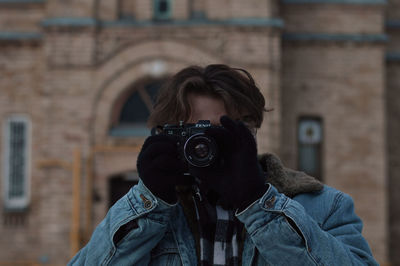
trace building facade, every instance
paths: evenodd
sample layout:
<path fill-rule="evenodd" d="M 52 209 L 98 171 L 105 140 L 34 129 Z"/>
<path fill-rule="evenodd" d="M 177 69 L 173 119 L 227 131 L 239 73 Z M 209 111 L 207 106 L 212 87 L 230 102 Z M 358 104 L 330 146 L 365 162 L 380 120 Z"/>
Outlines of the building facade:
<path fill-rule="evenodd" d="M 356 211 L 364 222 L 364 235 L 370 243 L 374 255 L 382 265 L 399 265 L 400 220 L 397 190 L 400 186 L 400 148 L 397 139 L 400 134 L 400 92 L 400 1 L 368 0 L 173 0 L 0 0 L 0 130 L 1 214 L 0 263 L 22 263 L 65 264 L 77 250 L 86 243 L 94 227 L 102 220 L 111 204 L 137 181 L 136 159 L 141 146 L 149 132 L 144 125 L 156 93 L 164 79 L 186 66 L 222 63 L 246 69 L 253 74 L 272 111 L 267 114 L 258 135 L 259 151 L 277 153 L 287 166 L 309 172 L 327 184 L 350 194 L 355 202 Z"/>

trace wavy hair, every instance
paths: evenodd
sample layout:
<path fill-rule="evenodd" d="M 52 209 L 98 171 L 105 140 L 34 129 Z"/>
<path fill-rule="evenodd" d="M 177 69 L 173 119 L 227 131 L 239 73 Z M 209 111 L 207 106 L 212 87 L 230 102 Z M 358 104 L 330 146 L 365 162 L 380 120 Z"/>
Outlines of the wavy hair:
<path fill-rule="evenodd" d="M 220 64 L 212 64 L 205 67 L 195 66 L 190 66 L 183 69 L 167 80 L 160 89 L 152 112 L 148 121 L 148 126 L 153 127 L 166 124 L 175 124 L 181 121 L 185 122 L 189 120 L 191 113 L 191 108 L 188 99 L 188 94 L 206 95 L 220 99 L 224 102 L 225 108 L 229 116 L 234 119 L 238 119 L 258 129 L 262 124 L 264 112 L 269 111 L 265 109 L 265 100 L 251 75 L 246 70 L 238 68 L 232 68 L 226 65 Z"/>

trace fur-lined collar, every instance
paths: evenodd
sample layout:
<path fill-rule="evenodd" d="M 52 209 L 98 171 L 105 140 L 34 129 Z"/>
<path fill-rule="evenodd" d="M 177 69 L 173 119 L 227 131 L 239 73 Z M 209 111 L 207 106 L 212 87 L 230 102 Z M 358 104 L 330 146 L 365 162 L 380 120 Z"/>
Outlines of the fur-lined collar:
<path fill-rule="evenodd" d="M 260 163 L 264 171 L 268 173 L 267 182 L 272 184 L 279 192 L 284 194 L 289 197 L 293 197 L 299 194 L 304 193 L 319 191 L 323 188 L 323 184 L 317 180 L 313 177 L 309 176 L 303 172 L 296 171 L 288 168 L 284 167 L 278 157 L 272 154 L 263 154 L 258 157 Z"/>

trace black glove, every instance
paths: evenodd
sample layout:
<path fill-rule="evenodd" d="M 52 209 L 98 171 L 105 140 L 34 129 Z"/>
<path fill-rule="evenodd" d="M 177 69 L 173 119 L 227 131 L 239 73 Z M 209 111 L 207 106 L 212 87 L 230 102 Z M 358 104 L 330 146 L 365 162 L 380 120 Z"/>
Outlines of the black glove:
<path fill-rule="evenodd" d="M 259 198 L 265 193 L 268 187 L 265 176 L 258 162 L 257 155 L 257 146 L 254 137 L 246 126 L 241 122 L 236 122 L 224 115 L 220 120 L 222 128 L 211 128 L 206 130 L 205 134 L 215 139 L 218 145 L 218 160 L 212 165 L 203 168 L 191 166 L 189 170 L 191 174 L 199 179 L 202 183 L 200 187 L 216 192 L 218 196 L 219 203 L 223 208 L 228 209 L 232 208 L 242 210 Z"/>
<path fill-rule="evenodd" d="M 139 176 L 145 185 L 154 195 L 171 204 L 177 203 L 177 198 L 175 190 L 176 185 L 184 184 L 188 182 L 189 177 L 184 175 L 186 168 L 185 164 L 178 158 L 177 141 L 176 139 L 170 136 L 162 135 L 149 136 L 143 145 L 137 160 L 137 168 Z"/>

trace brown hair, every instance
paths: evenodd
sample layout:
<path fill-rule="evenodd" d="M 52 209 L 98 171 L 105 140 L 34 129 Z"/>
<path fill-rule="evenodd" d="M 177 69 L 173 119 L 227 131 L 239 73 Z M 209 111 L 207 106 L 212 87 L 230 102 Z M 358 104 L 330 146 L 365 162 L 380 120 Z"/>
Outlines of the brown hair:
<path fill-rule="evenodd" d="M 205 67 L 195 66 L 190 66 L 183 69 L 169 79 L 160 89 L 153 111 L 150 116 L 148 122 L 148 126 L 151 127 L 167 124 L 175 124 L 180 121 L 187 121 L 191 114 L 191 110 L 188 99 L 188 94 L 192 93 L 200 95 L 206 95 L 220 99 L 224 102 L 228 115 L 235 119 L 240 119 L 259 129 L 263 120 L 263 112 L 265 112 L 265 100 L 259 89 L 256 85 L 251 75 L 245 69 L 232 68 L 226 65 L 220 64 L 213 64 Z"/>

